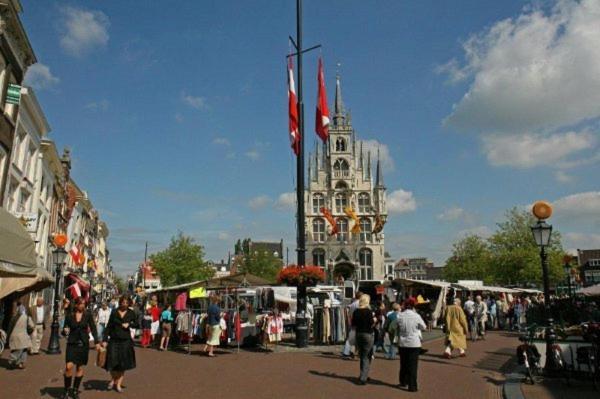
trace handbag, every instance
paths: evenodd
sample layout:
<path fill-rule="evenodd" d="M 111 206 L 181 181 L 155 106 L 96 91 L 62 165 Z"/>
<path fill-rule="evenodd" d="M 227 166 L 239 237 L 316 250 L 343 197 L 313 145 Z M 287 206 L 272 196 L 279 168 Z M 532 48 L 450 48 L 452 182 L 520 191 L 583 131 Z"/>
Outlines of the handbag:
<path fill-rule="evenodd" d="M 106 357 L 107 353 L 105 348 L 102 347 L 97 351 L 96 364 L 98 367 L 103 368 L 105 365 L 106 361 Z"/>
<path fill-rule="evenodd" d="M 35 331 L 34 327 L 31 327 L 29 323 L 30 320 L 32 320 L 28 315 L 27 320 L 27 334 L 30 335 Z M 33 324 L 33 321 L 32 322 Z"/>

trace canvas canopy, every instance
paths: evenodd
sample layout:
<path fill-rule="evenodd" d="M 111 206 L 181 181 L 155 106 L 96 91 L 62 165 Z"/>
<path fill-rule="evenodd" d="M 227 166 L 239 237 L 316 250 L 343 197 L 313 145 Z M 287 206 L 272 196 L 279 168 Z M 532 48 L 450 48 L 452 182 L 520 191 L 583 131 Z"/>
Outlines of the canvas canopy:
<path fill-rule="evenodd" d="M 204 287 L 208 289 L 227 288 L 232 288 L 248 286 L 261 286 L 270 285 L 269 281 L 257 276 L 247 273 L 238 273 L 233 275 L 187 283 L 169 287 L 164 287 L 160 289 L 156 289 L 146 290 L 146 294 L 150 294 L 162 292 L 184 292 L 199 287 Z"/>
<path fill-rule="evenodd" d="M 21 291 L 24 293 L 31 291 L 38 291 L 47 287 L 54 283 L 54 278 L 49 272 L 42 268 L 36 268 L 35 275 L 31 276 L 5 277 L 0 277 L 0 299 L 14 292 Z"/>
<path fill-rule="evenodd" d="M 600 284 L 596 284 L 596 285 L 591 286 L 578 290 L 577 293 L 582 294 L 586 296 L 600 296 Z"/>
<path fill-rule="evenodd" d="M 518 293 L 519 291 L 509 288 L 494 286 L 477 285 L 453 283 L 452 286 L 459 289 L 467 291 L 479 291 L 495 293 L 504 293 L 511 294 Z"/>
<path fill-rule="evenodd" d="M 38 275 L 35 247 L 35 243 L 23 226 L 15 217 L 4 209 L 0 207 L 0 278 L 6 277 L 25 276 L 34 277 Z"/>

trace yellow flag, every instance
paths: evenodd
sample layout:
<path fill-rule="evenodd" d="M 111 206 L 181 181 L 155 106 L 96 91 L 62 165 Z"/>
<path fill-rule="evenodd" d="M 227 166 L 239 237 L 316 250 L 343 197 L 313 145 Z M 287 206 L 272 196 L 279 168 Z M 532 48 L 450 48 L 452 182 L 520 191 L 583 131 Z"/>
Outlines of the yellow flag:
<path fill-rule="evenodd" d="M 190 297 L 191 299 L 198 298 L 206 298 L 208 297 L 207 293 L 206 288 L 202 287 L 200 287 L 190 290 Z"/>
<path fill-rule="evenodd" d="M 351 232 L 354 234 L 358 234 L 361 230 L 359 217 L 351 207 L 346 207 L 344 210 L 345 214 L 349 217 L 353 219 L 354 223 L 353 228 L 352 226 Z"/>

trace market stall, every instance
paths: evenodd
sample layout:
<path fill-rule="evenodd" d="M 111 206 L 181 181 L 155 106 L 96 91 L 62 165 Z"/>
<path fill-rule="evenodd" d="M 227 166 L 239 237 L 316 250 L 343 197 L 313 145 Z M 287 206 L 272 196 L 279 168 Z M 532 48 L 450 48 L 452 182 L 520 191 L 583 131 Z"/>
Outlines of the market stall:
<path fill-rule="evenodd" d="M 434 328 L 437 324 L 438 320 L 442 317 L 446 304 L 446 297 L 451 284 L 447 282 L 424 280 L 416 280 L 400 278 L 390 282 L 391 286 L 398 291 L 398 300 L 399 302 L 408 297 L 414 297 L 418 299 L 416 308 L 426 322 L 430 321 Z"/>
<path fill-rule="evenodd" d="M 600 297 L 600 284 L 595 285 L 579 289 L 576 294 L 580 294 L 585 296 L 594 297 Z"/>

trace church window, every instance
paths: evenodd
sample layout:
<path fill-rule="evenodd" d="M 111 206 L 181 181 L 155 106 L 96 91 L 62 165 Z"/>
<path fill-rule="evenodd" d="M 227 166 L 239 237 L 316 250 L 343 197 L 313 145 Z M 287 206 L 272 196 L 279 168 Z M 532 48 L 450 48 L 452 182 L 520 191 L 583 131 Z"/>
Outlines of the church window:
<path fill-rule="evenodd" d="M 348 220 L 345 218 L 338 218 L 337 221 L 338 229 L 337 240 L 340 242 L 344 242 L 348 241 L 349 233 L 349 227 Z"/>
<path fill-rule="evenodd" d="M 364 248 L 359 251 L 359 257 L 360 279 L 363 280 L 373 280 L 373 261 L 372 252 L 369 248 Z"/>
<path fill-rule="evenodd" d="M 325 200 L 324 195 L 320 193 L 317 193 L 313 195 L 312 203 L 313 209 L 313 213 L 318 214 L 320 214 L 320 209 L 325 206 Z"/>
<path fill-rule="evenodd" d="M 349 165 L 347 161 L 343 159 L 340 159 L 336 160 L 333 167 L 334 171 L 334 177 L 337 178 L 346 178 L 350 176 L 350 174 Z"/>
<path fill-rule="evenodd" d="M 358 197 L 358 204 L 359 212 L 362 213 L 369 213 L 370 209 L 370 197 L 368 193 L 360 193 Z"/>
<path fill-rule="evenodd" d="M 325 222 L 322 218 L 318 218 L 313 221 L 313 240 L 320 243 L 325 242 Z"/>
<path fill-rule="evenodd" d="M 340 181 L 337 182 L 335 186 L 335 189 L 342 190 L 347 190 L 348 188 L 348 184 L 347 186 L 346 182 L 340 180 Z"/>
<path fill-rule="evenodd" d="M 361 232 L 360 233 L 360 240 L 363 242 L 370 242 L 372 238 L 372 227 L 371 220 L 367 218 L 362 218 L 360 221 Z"/>
<path fill-rule="evenodd" d="M 325 252 L 322 248 L 318 248 L 313 251 L 312 256 L 313 254 L 313 265 L 324 267 L 325 265 Z"/>
<path fill-rule="evenodd" d="M 341 193 L 337 193 L 335 196 L 335 209 L 336 213 L 343 213 L 345 208 L 348 206 L 348 199 L 345 194 Z"/>
<path fill-rule="evenodd" d="M 346 150 L 346 141 L 345 139 L 340 137 L 341 138 L 337 138 L 336 143 L 336 152 L 345 152 Z"/>

